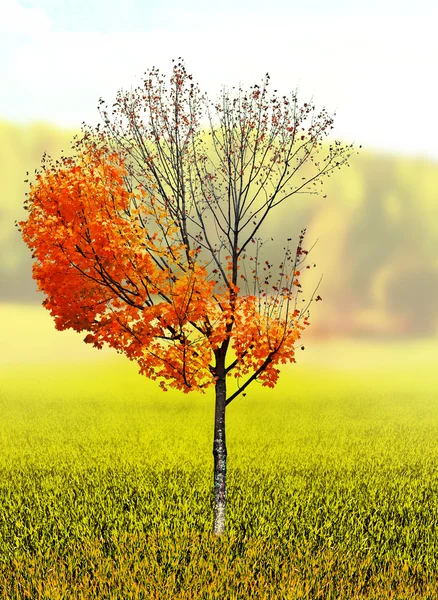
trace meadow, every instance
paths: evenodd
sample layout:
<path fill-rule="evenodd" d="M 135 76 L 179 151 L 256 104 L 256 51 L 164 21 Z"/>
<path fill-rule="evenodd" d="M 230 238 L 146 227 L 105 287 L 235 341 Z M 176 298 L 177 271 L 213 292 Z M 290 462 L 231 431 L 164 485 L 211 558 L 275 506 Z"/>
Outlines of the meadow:
<path fill-rule="evenodd" d="M 328 600 L 435 599 L 438 595 L 438 409 L 436 362 L 438 343 L 432 340 L 376 345 L 338 341 L 306 344 L 306 351 L 298 354 L 298 364 L 285 368 L 277 387 L 270 391 L 256 384 L 227 407 L 228 491 L 227 534 L 221 538 L 212 537 L 213 393 L 193 395 L 160 392 L 158 386 L 137 375 L 135 366 L 123 357 L 86 348 L 89 358 L 60 351 L 51 356 L 40 337 L 41 355 L 32 355 L 30 345 L 19 359 L 20 342 L 26 348 L 25 336 L 15 328 L 14 340 L 9 319 L 8 343 L 4 338 L 0 358 L 0 599 L 200 599 L 243 600 L 247 598 Z M 59 348 L 70 334 L 54 332 Z"/>

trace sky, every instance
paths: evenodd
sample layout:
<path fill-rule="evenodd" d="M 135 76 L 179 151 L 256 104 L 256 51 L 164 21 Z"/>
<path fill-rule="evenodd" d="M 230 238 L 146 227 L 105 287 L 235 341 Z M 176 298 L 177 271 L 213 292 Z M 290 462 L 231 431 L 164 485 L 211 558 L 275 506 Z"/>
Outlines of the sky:
<path fill-rule="evenodd" d="M 269 72 L 271 87 L 286 95 L 297 89 L 300 103 L 312 99 L 317 108 L 326 107 L 330 113 L 336 112 L 334 136 L 345 142 L 354 142 L 368 149 L 438 160 L 438 80 L 436 76 L 438 11 L 435 0 L 348 0 L 252 0 L 222 0 L 215 4 L 199 0 L 104 0 L 0 0 L 0 118 L 18 122 L 44 121 L 78 129 L 82 122 L 93 125 L 98 121 L 97 103 L 101 96 L 111 105 L 118 89 L 138 86 L 145 71 L 154 65 L 170 77 L 173 58 L 183 57 L 188 71 L 213 101 L 224 86 L 232 87 L 241 84 L 246 88 L 258 82 Z"/>

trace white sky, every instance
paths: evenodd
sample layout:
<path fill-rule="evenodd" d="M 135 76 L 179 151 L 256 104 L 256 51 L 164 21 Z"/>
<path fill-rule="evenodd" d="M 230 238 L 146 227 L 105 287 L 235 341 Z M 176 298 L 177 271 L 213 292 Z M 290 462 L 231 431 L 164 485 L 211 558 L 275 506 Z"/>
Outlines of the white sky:
<path fill-rule="evenodd" d="M 100 95 L 111 105 L 118 88 L 138 85 L 145 70 L 155 65 L 170 76 L 172 58 L 184 57 L 188 71 L 213 100 L 223 85 L 232 86 L 241 83 L 246 87 L 260 82 L 266 72 L 270 72 L 272 89 L 286 95 L 297 88 L 302 102 L 313 96 L 317 109 L 326 106 L 330 113 L 336 111 L 334 135 L 344 141 L 354 141 L 364 147 L 438 159 L 438 75 L 438 11 L 433 1 L 337 0 L 255 0 L 251 1 L 221 0 L 216 6 L 201 0 L 15 0 L 0 0 L 0 118 L 15 121 L 43 120 L 61 125 L 79 127 L 82 121 L 93 124 L 98 120 L 97 103 Z"/>

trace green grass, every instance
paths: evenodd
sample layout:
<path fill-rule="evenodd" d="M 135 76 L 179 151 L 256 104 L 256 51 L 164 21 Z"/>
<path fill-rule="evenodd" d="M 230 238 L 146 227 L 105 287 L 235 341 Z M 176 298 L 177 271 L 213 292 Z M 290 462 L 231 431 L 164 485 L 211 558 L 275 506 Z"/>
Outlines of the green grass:
<path fill-rule="evenodd" d="M 366 365 L 367 346 L 339 344 L 343 368 L 327 369 L 319 360 L 286 368 L 277 388 L 269 391 L 255 384 L 246 398 L 239 397 L 227 408 L 228 484 L 227 533 L 222 540 L 212 538 L 213 395 L 161 394 L 157 386 L 137 375 L 135 366 L 122 358 L 91 363 L 40 362 L 4 365 L 0 370 L 0 598 L 126 598 L 189 599 L 301 598 L 314 599 L 436 598 L 438 563 L 438 419 L 437 376 L 432 367 L 436 343 L 374 348 L 373 354 L 399 355 L 398 361 Z"/>

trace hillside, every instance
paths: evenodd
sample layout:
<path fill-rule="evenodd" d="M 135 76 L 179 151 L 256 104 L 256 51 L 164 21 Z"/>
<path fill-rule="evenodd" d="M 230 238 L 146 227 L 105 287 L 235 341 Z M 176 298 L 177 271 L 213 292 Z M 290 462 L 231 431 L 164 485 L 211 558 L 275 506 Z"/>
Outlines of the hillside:
<path fill-rule="evenodd" d="M 313 322 L 308 335 L 328 336 L 336 335 L 376 337 L 427 336 L 436 334 L 438 319 L 438 164 L 427 161 L 374 153 L 365 150 L 351 159 L 351 166 L 325 180 L 326 199 L 307 195 L 293 196 L 290 202 L 280 206 L 264 233 L 268 239 L 273 238 L 266 246 L 266 259 L 279 263 L 284 240 L 289 237 L 295 237 L 301 228 L 307 227 L 307 249 L 318 241 L 309 258 L 318 265 L 304 282 L 308 295 L 323 273 L 323 280 L 319 291 L 324 301 L 313 307 Z M 73 133 L 42 122 L 24 126 L 0 121 L 0 302 L 39 303 L 44 299 L 36 291 L 31 275 L 31 257 L 14 226 L 14 221 L 26 218 L 22 205 L 27 190 L 26 171 L 32 172 L 40 165 L 43 151 L 57 157 L 63 149 L 68 154 Z"/>

